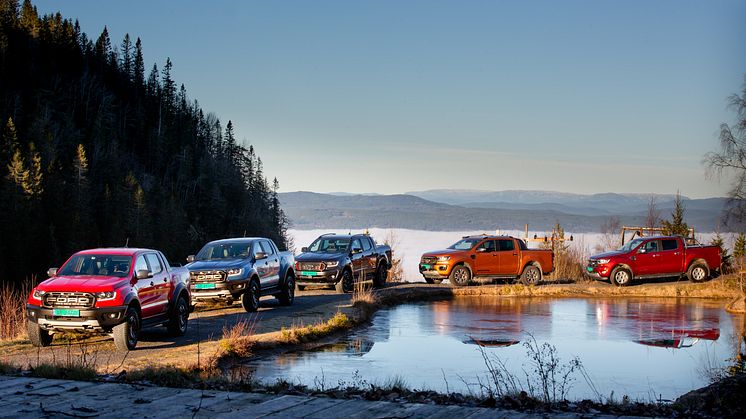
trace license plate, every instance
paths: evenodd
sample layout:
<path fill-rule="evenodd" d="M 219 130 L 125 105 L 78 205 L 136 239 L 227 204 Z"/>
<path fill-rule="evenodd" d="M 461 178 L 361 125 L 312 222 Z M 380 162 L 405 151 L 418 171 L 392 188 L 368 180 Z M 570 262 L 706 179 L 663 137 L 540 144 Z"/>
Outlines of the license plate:
<path fill-rule="evenodd" d="M 78 309 L 70 309 L 57 308 L 53 309 L 53 316 L 72 317 L 80 317 L 80 310 Z"/>
<path fill-rule="evenodd" d="M 587 271 L 589 272 L 593 272 L 594 269 L 591 267 L 587 267 Z"/>
<path fill-rule="evenodd" d="M 421 264 L 422 268 L 427 270 L 431 269 L 432 266 L 428 264 Z"/>
<path fill-rule="evenodd" d="M 203 284 L 196 284 L 195 287 L 197 289 L 215 289 L 217 285 L 209 283 L 205 283 Z"/>
<path fill-rule="evenodd" d="M 301 275 L 304 276 L 317 276 L 318 273 L 314 271 L 301 271 Z"/>

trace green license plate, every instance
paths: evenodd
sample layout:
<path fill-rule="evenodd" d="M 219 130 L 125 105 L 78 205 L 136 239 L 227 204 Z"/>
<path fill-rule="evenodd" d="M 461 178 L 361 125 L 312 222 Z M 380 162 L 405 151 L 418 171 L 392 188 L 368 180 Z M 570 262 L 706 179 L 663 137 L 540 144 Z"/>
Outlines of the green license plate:
<path fill-rule="evenodd" d="M 207 283 L 199 283 L 195 285 L 195 289 L 215 289 L 216 287 L 216 285 L 215 284 Z"/>
<path fill-rule="evenodd" d="M 314 271 L 301 271 L 301 275 L 304 276 L 317 276 L 318 273 Z"/>
<path fill-rule="evenodd" d="M 591 267 L 587 267 L 587 271 L 589 272 L 593 272 L 594 269 Z"/>
<path fill-rule="evenodd" d="M 427 269 L 427 270 L 431 269 L 432 266 L 428 264 L 423 264 L 421 265 L 423 269 Z"/>
<path fill-rule="evenodd" d="M 80 317 L 80 310 L 78 309 L 70 309 L 57 308 L 53 309 L 53 316 L 72 317 Z"/>

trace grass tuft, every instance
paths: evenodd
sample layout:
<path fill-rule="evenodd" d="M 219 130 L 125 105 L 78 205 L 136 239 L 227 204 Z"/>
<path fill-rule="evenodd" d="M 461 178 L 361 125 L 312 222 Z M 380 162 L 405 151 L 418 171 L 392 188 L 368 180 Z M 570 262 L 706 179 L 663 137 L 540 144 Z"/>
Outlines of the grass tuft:
<path fill-rule="evenodd" d="M 223 337 L 219 342 L 219 347 L 224 354 L 228 356 L 243 357 L 247 357 L 251 355 L 251 350 L 253 345 L 253 341 L 252 337 L 254 333 L 255 325 L 255 317 L 250 320 L 244 320 L 240 321 L 231 327 L 224 326 L 223 331 Z"/>
<path fill-rule="evenodd" d="M 43 378 L 58 379 L 65 379 L 83 381 L 93 381 L 97 379 L 98 375 L 96 369 L 90 366 L 83 365 L 67 366 L 56 364 L 43 363 L 30 370 L 32 376 Z"/>
<path fill-rule="evenodd" d="M 283 328 L 281 331 L 281 339 L 283 344 L 295 344 L 302 343 L 318 339 L 329 335 L 339 331 L 349 329 L 355 324 L 348 316 L 338 311 L 334 316 L 325 322 L 314 324 L 315 325 L 295 327 L 288 329 Z"/>

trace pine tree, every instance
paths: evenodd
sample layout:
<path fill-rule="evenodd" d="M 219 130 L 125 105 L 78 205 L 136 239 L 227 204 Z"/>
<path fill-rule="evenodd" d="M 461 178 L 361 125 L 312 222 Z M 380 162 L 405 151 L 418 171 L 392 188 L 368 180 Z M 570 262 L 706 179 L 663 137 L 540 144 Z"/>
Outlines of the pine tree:
<path fill-rule="evenodd" d="M 107 27 L 105 26 L 95 45 L 95 52 L 97 57 L 101 60 L 108 59 L 109 55 L 111 51 L 111 43 Z"/>
<path fill-rule="evenodd" d="M 121 45 L 121 60 L 120 67 L 126 78 L 128 82 L 134 80 L 133 68 L 132 49 L 132 45 L 129 34 L 127 33 L 124 38 Z"/>
<path fill-rule="evenodd" d="M 176 92 L 175 82 L 173 80 L 171 76 L 171 72 L 173 65 L 170 59 L 171 58 L 167 58 L 166 63 L 163 69 L 161 86 L 162 88 L 162 97 L 164 108 L 169 114 L 173 111 Z"/>
<path fill-rule="evenodd" d="M 136 88 L 140 89 L 140 88 L 144 87 L 144 61 L 141 42 L 140 38 L 138 37 L 135 44 L 135 49 L 133 67 L 134 65 L 133 73 L 133 77 Z"/>
<path fill-rule="evenodd" d="M 20 150 L 16 149 L 11 159 L 10 163 L 7 167 L 8 171 L 7 179 L 16 187 L 16 190 L 24 193 L 28 190 L 29 184 L 29 172 L 25 165 L 24 159 Z"/>
<path fill-rule="evenodd" d="M 736 236 L 734 243 L 733 252 L 733 257 L 737 266 L 741 269 L 743 269 L 746 262 L 746 235 L 742 232 Z"/>
<path fill-rule="evenodd" d="M 24 0 L 22 7 L 21 5 L 20 21 L 20 25 L 23 29 L 27 31 L 33 36 L 38 35 L 38 27 L 39 23 L 38 14 L 36 7 L 32 5 L 30 0 Z"/>
<path fill-rule="evenodd" d="M 663 220 L 661 223 L 665 235 L 679 235 L 683 237 L 688 237 L 690 233 L 690 229 L 684 220 L 685 209 L 682 200 L 680 192 L 677 192 L 674 204 L 674 209 L 671 215 L 671 220 Z"/>
<path fill-rule="evenodd" d="M 0 162 L 5 166 L 10 162 L 15 152 L 18 148 L 18 141 L 16 128 L 12 118 L 9 117 L 5 125 L 2 135 L 2 142 L 0 145 L 2 148 L 0 158 Z"/>
<path fill-rule="evenodd" d="M 32 142 L 29 146 L 30 150 L 30 161 L 27 185 L 25 192 L 30 198 L 40 199 L 44 190 L 43 185 L 43 176 L 41 162 L 41 157 Z"/>
<path fill-rule="evenodd" d="M 715 235 L 711 240 L 710 245 L 719 247 L 721 254 L 721 261 L 720 272 L 725 273 L 729 273 L 732 268 L 732 263 L 731 256 L 728 252 L 728 250 L 725 246 L 723 238 L 718 231 Z"/>

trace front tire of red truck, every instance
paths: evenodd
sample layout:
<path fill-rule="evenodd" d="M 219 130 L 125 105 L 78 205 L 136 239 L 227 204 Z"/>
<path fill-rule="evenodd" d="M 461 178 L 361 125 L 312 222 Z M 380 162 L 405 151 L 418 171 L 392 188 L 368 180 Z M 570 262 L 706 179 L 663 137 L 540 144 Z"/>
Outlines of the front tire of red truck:
<path fill-rule="evenodd" d="M 709 270 L 706 264 L 701 262 L 694 262 L 689 268 L 687 272 L 687 276 L 690 281 L 695 282 L 702 282 L 706 280 L 710 275 Z"/>
<path fill-rule="evenodd" d="M 131 306 L 127 308 L 125 315 L 125 321 L 112 329 L 116 349 L 121 352 L 134 350 L 137 344 L 139 331 L 141 322 L 139 312 L 133 307 Z"/>
<path fill-rule="evenodd" d="M 50 345 L 53 339 L 52 335 L 48 331 L 43 329 L 33 322 L 27 320 L 27 330 L 30 342 L 33 346 L 38 347 L 46 347 Z"/>
<path fill-rule="evenodd" d="M 629 285 L 632 279 L 632 274 L 630 270 L 626 268 L 622 267 L 617 267 L 613 269 L 609 278 L 612 284 L 620 287 Z"/>
<path fill-rule="evenodd" d="M 456 265 L 453 269 L 449 277 L 449 280 L 453 286 L 464 286 L 468 285 L 472 278 L 471 271 L 466 266 L 462 265 Z"/>

